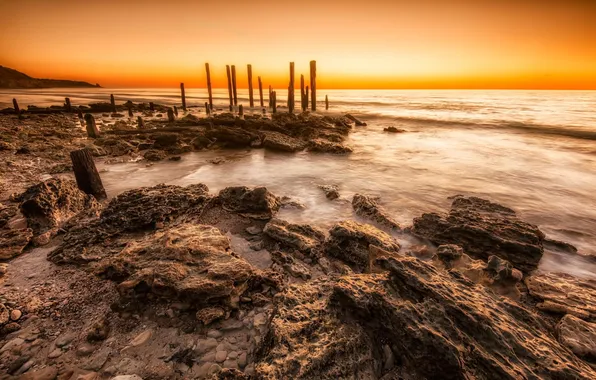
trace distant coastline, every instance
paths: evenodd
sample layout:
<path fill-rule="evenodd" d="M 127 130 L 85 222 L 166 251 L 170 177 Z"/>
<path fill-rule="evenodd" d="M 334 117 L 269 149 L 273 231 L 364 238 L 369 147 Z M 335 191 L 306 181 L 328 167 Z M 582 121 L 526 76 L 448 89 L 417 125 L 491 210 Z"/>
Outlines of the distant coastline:
<path fill-rule="evenodd" d="M 0 67 L 0 88 L 5 89 L 32 89 L 55 88 L 102 88 L 98 83 L 94 85 L 90 83 L 82 81 L 65 80 L 57 79 L 40 79 L 31 77 L 23 73 L 13 69 L 1 66 Z"/>

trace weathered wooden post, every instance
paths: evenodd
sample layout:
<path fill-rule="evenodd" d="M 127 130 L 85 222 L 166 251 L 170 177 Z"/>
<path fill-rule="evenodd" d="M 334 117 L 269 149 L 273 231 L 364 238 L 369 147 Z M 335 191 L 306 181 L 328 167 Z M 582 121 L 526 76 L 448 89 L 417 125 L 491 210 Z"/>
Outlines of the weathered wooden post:
<path fill-rule="evenodd" d="M 128 116 L 132 118 L 133 116 L 132 106 L 132 102 L 128 101 L 130 102 L 127 102 L 128 114 Z"/>
<path fill-rule="evenodd" d="M 186 103 L 185 92 L 184 83 L 180 83 L 181 94 L 182 106 L 182 110 L 185 111 L 186 111 Z"/>
<path fill-rule="evenodd" d="M 178 114 L 178 110 L 176 106 L 174 104 L 173 109 L 174 114 L 177 118 Z"/>
<path fill-rule="evenodd" d="M 306 106 L 305 102 L 305 97 L 304 88 L 305 90 L 304 83 L 304 75 L 301 75 L 300 82 L 301 103 L 301 105 L 302 112 L 304 112 L 306 111 L 307 104 Z"/>
<path fill-rule="evenodd" d="M 72 110 L 70 99 L 71 98 L 66 97 L 65 100 L 65 111 L 67 112 L 71 112 Z"/>
<path fill-rule="evenodd" d="M 77 184 L 79 189 L 88 194 L 92 195 L 99 200 L 107 198 L 107 196 L 100 177 L 90 152 L 87 148 L 70 152 L 70 155 Z"/>
<path fill-rule="evenodd" d="M 305 108 L 308 109 L 309 99 L 309 86 L 306 86 L 305 89 Z"/>
<path fill-rule="evenodd" d="M 82 112 L 78 107 L 77 110 L 77 115 L 79 119 L 83 120 L 83 116 Z"/>
<path fill-rule="evenodd" d="M 210 115 L 211 111 L 211 108 L 208 102 L 205 102 L 205 111 L 207 116 Z"/>
<path fill-rule="evenodd" d="M 269 85 L 269 94 L 268 99 L 269 107 L 271 108 L 273 106 L 272 99 L 272 87 L 273 86 Z"/>
<path fill-rule="evenodd" d="M 150 111 L 154 111 L 155 109 L 154 104 L 153 102 L 149 102 L 149 105 Z"/>
<path fill-rule="evenodd" d="M 144 129 L 145 127 L 144 121 L 141 116 L 138 116 L 137 121 L 137 125 L 138 129 Z"/>
<path fill-rule="evenodd" d="M 276 91 L 272 91 L 271 95 L 272 97 L 272 113 L 276 113 L 277 109 L 276 98 Z"/>
<path fill-rule="evenodd" d="M 238 113 L 239 117 L 243 117 L 243 105 L 241 105 L 243 104 L 239 105 Z"/>
<path fill-rule="evenodd" d="M 232 79 L 233 98 L 233 102 L 234 106 L 238 106 L 237 89 L 236 74 L 236 70 L 235 65 L 232 65 L 231 67 Z"/>
<path fill-rule="evenodd" d="M 254 106 L 253 92 L 252 73 L 252 65 L 248 64 L 247 66 L 248 74 L 249 98 L 249 105 L 252 109 Z"/>
<path fill-rule="evenodd" d="M 230 111 L 232 111 L 233 101 L 232 83 L 231 79 L 231 75 L 230 66 L 226 64 L 227 80 L 229 96 Z"/>
<path fill-rule="evenodd" d="M 260 107 L 262 107 L 264 106 L 263 97 L 263 91 L 261 78 L 262 77 L 258 76 L 259 93 L 260 99 Z"/>
<path fill-rule="evenodd" d="M 167 112 L 168 122 L 173 122 L 175 121 L 175 117 L 174 110 L 172 108 L 168 108 Z"/>
<path fill-rule="evenodd" d="M 294 98 L 295 89 L 294 62 L 290 62 L 290 80 L 288 100 L 288 107 L 289 113 L 293 113 L 295 105 Z"/>
<path fill-rule="evenodd" d="M 96 122 L 93 115 L 91 114 L 85 114 L 86 129 L 89 138 L 98 138 L 100 134 L 98 129 L 96 125 Z"/>
<path fill-rule="evenodd" d="M 210 110 L 214 109 L 213 108 L 212 89 L 209 63 L 205 63 L 206 72 L 207 82 L 208 92 L 209 102 L 208 100 Z"/>
<path fill-rule="evenodd" d="M 15 110 L 15 111 L 19 118 L 21 118 L 21 112 L 17 101 L 16 98 L 13 98 L 13 106 Z"/>
<path fill-rule="evenodd" d="M 330 109 L 329 108 L 329 102 L 327 94 L 325 97 L 325 102 L 326 110 Z"/>
<path fill-rule="evenodd" d="M 117 111 L 115 101 L 114 95 L 112 93 L 110 96 L 110 101 L 113 114 L 114 113 L 118 112 Z"/>
<path fill-rule="evenodd" d="M 316 111 L 316 61 L 312 60 L 314 61 L 310 61 L 310 78 L 311 98 L 311 109 L 313 112 Z"/>

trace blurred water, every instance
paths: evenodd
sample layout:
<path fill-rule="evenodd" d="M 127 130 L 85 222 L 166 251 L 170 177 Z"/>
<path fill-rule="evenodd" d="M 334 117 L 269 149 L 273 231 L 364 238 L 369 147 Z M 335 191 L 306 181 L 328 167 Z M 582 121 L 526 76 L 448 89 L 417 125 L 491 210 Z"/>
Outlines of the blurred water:
<path fill-rule="evenodd" d="M 356 127 L 348 142 L 354 149 L 353 155 L 341 156 L 302 153 L 296 154 L 274 153 L 262 150 L 242 151 L 212 151 L 187 154 L 181 162 L 163 162 L 148 167 L 143 163 L 106 165 L 102 177 L 110 196 L 135 187 L 160 183 L 185 184 L 204 182 L 214 191 L 233 185 L 266 186 L 275 193 L 292 197 L 307 205 L 305 210 L 282 211 L 281 217 L 294 221 L 326 225 L 352 216 L 350 197 L 357 192 L 380 196 L 381 203 L 401 224 L 411 224 L 412 218 L 431 211 L 444 212 L 450 207 L 447 197 L 457 194 L 481 196 L 514 208 L 524 220 L 537 224 L 549 237 L 573 243 L 583 254 L 596 254 L 596 91 L 442 91 L 319 90 L 320 99 L 329 94 L 331 112 L 352 112 L 368 122 L 368 127 Z M 93 89 L 56 89 L 0 92 L 0 109 L 16 95 L 20 103 L 41 105 L 60 104 L 67 95 L 75 105 L 109 100 L 109 94 L 114 93 L 118 101 L 152 101 L 171 105 L 180 103 L 178 91 L 161 89 L 121 90 Z M 585 260 L 551 253 L 543 259 L 542 269 L 565 271 L 592 277 L 596 277 L 596 265 Z M 330 203 L 319 188 L 318 184 L 335 184 L 339 186 L 342 199 Z M 206 95 L 205 89 L 187 89 L 187 103 L 192 106 L 204 105 Z M 215 105 L 226 109 L 227 90 L 215 90 Z M 388 134 L 381 130 L 390 125 L 405 129 L 408 133 Z M 240 90 L 241 103 L 248 104 L 246 91 Z M 215 158 L 226 158 L 224 162 L 216 165 L 209 162 Z"/>

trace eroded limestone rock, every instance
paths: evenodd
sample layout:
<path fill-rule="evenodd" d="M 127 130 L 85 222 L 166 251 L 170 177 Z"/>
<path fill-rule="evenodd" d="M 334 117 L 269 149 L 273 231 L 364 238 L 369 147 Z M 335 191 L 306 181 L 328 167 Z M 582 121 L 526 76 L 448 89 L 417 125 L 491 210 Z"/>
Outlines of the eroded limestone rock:
<path fill-rule="evenodd" d="M 229 211 L 246 215 L 258 219 L 271 219 L 281 206 L 281 200 L 264 187 L 250 188 L 243 186 L 239 187 L 229 187 L 221 190 L 218 197 L 224 208 Z"/>
<path fill-rule="evenodd" d="M 373 197 L 360 194 L 355 194 L 352 201 L 352 206 L 355 212 L 358 216 L 372 220 L 380 225 L 396 231 L 401 231 L 400 225 L 393 218 L 392 219 Z"/>

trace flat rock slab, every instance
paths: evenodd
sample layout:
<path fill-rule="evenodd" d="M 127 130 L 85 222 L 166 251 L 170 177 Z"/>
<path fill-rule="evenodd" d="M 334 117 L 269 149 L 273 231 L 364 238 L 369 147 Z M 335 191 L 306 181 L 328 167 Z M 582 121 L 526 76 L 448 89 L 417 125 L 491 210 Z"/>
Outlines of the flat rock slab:
<path fill-rule="evenodd" d="M 571 315 L 565 315 L 557 326 L 558 333 L 560 342 L 571 349 L 578 356 L 587 358 L 592 360 L 596 359 L 596 324 L 587 322 Z"/>
<path fill-rule="evenodd" d="M 309 254 L 318 248 L 325 239 L 325 234 L 316 228 L 309 225 L 304 225 L 292 224 L 282 220 L 276 219 L 272 219 L 265 227 L 263 231 L 268 237 L 281 244 L 282 246 L 297 250 L 303 253 Z"/>

